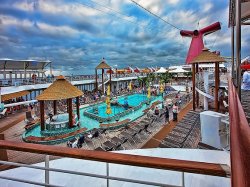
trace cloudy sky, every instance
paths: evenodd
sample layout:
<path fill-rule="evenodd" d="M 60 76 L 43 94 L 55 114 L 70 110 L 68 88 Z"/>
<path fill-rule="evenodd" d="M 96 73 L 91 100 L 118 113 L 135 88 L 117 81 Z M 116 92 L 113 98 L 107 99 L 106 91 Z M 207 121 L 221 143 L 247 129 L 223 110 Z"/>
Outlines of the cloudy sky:
<path fill-rule="evenodd" d="M 139 67 L 154 66 L 163 66 L 168 67 L 169 65 L 184 64 L 186 56 L 191 39 L 181 37 L 178 29 L 188 29 L 192 30 L 201 28 L 217 21 L 221 22 L 222 29 L 204 38 L 206 46 L 213 50 L 219 50 L 223 56 L 230 56 L 230 29 L 227 28 L 228 22 L 228 4 L 229 0 L 208 0 L 204 1 L 196 0 L 135 0 L 136 2 L 178 28 L 177 29 L 163 21 L 151 15 L 130 0 L 43 0 L 1 0 L 0 7 L 0 58 L 27 59 L 47 59 L 53 61 L 53 69 L 75 74 L 89 74 L 94 72 L 94 68 L 98 65 L 103 57 L 107 60 L 108 64 L 114 67 L 123 68 L 130 65 Z M 250 54 L 250 48 L 248 44 L 250 43 L 250 35 L 249 28 L 243 26 L 242 35 L 242 58 Z"/>

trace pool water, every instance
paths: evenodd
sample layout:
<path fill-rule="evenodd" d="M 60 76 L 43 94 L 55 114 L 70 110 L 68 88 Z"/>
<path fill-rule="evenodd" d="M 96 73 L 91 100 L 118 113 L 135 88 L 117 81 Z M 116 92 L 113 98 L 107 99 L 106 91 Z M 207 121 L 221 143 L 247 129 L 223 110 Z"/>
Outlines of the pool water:
<path fill-rule="evenodd" d="M 111 106 L 112 113 L 110 114 L 106 114 L 106 107 L 107 107 L 106 103 L 102 103 L 98 105 L 95 105 L 91 108 L 85 111 L 92 113 L 99 116 L 103 118 L 111 117 L 116 115 L 126 110 L 122 105 L 124 105 L 127 100 L 129 106 L 134 107 L 139 105 L 142 101 L 146 101 L 147 100 L 147 96 L 146 95 L 138 94 L 133 94 L 135 95 L 130 95 L 125 97 L 121 97 L 117 100 L 119 104 L 118 106 L 116 105 Z"/>
<path fill-rule="evenodd" d="M 88 107 L 80 109 L 80 124 L 81 128 L 85 127 L 89 130 L 93 129 L 94 128 L 99 128 L 100 123 L 96 120 L 92 119 L 88 117 L 83 114 L 86 110 L 88 111 L 93 110 L 93 106 L 88 106 Z M 151 105 L 152 104 L 148 105 L 144 104 L 141 108 L 135 111 L 124 116 L 119 118 L 119 122 L 126 119 L 130 119 L 131 121 L 136 120 L 136 119 L 144 114 L 143 111 Z M 146 95 L 138 94 L 133 94 L 135 95 L 126 96 L 128 101 L 129 106 L 135 106 L 140 104 L 140 102 L 144 101 L 147 97 Z M 38 126 L 31 130 L 32 131 L 27 132 L 25 136 L 33 136 L 42 137 L 41 133 L 40 132 L 40 126 Z M 106 103 L 104 102 L 105 103 L 98 104 L 98 109 L 100 113 L 99 115 L 104 115 L 102 116 L 108 115 L 104 112 L 106 112 Z M 112 106 L 112 113 L 118 113 L 124 109 L 117 107 Z M 156 97 L 152 97 L 152 99 L 151 103 L 152 103 L 158 100 L 158 101 L 162 101 L 162 97 L 160 96 L 154 96 Z M 124 104 L 125 97 L 124 96 L 118 98 L 118 102 L 122 104 Z M 109 123 L 113 123 L 116 121 L 115 120 L 109 122 Z M 161 108 L 161 104 L 159 104 L 159 108 Z"/>

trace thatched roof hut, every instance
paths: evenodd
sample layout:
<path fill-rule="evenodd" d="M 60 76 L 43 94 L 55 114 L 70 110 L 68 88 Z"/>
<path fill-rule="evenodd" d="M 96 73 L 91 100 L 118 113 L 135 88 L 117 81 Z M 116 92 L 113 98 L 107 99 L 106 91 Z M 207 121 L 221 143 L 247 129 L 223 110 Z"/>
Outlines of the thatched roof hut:
<path fill-rule="evenodd" d="M 100 64 L 95 68 L 98 69 L 111 69 L 111 67 L 106 63 L 104 59 L 103 59 Z"/>
<path fill-rule="evenodd" d="M 191 64 L 196 63 L 211 63 L 226 62 L 225 59 L 218 55 L 218 54 L 210 52 L 208 48 L 204 48 L 200 54 L 194 58 L 191 62 Z"/>
<path fill-rule="evenodd" d="M 199 72 L 198 67 L 199 69 L 199 64 L 204 63 L 214 63 L 215 65 L 215 86 L 214 97 L 215 107 L 215 111 L 218 112 L 219 108 L 218 98 L 219 86 L 219 81 L 220 83 L 219 76 L 219 63 L 222 62 L 226 62 L 225 59 L 218 55 L 218 54 L 210 52 L 209 49 L 205 48 L 204 48 L 201 53 L 192 60 L 190 64 L 192 64 L 192 74 L 193 90 L 194 90 L 198 89 L 196 88 L 195 79 L 196 73 L 198 73 Z M 193 110 L 195 110 L 195 102 L 199 107 L 199 94 L 197 91 L 197 96 L 195 96 L 195 91 L 193 91 Z"/>
<path fill-rule="evenodd" d="M 61 75 L 57 77 L 56 81 L 55 81 L 41 94 L 35 98 L 39 101 L 43 100 L 46 101 L 53 100 L 57 100 L 73 98 L 83 95 L 83 92 L 74 86 L 69 82 L 66 80 L 64 76 Z"/>

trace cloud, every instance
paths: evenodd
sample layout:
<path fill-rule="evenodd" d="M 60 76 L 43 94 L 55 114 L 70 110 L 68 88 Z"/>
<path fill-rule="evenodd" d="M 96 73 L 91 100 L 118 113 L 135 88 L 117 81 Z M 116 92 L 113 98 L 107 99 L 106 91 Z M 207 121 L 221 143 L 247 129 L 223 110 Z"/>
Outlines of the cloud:
<path fill-rule="evenodd" d="M 193 30 L 204 27 L 216 21 L 220 21 L 223 25 L 221 30 L 204 37 L 205 45 L 213 50 L 220 50 L 223 55 L 230 56 L 230 29 L 227 28 L 228 16 L 228 0 L 217 1 L 207 0 L 206 2 L 195 0 L 156 0 L 152 1 L 146 0 L 136 0 L 139 4 L 166 20 L 169 24 L 150 14 L 129 0 L 79 0 L 75 1 L 61 0 L 48 1 L 38 0 L 2 0 L 0 6 L 0 58 L 32 58 L 48 59 L 53 62 L 53 69 L 64 73 L 87 74 L 94 73 L 94 69 L 99 63 L 103 56 L 111 66 L 117 65 L 118 68 L 123 68 L 129 65 L 141 67 L 152 66 L 166 66 L 177 64 L 184 64 L 191 38 L 182 38 L 179 33 L 181 29 Z M 242 31 L 242 56 L 248 56 L 250 49 L 248 44 L 250 40 L 249 29 L 244 27 Z M 177 27 L 173 28 L 170 23 Z"/>

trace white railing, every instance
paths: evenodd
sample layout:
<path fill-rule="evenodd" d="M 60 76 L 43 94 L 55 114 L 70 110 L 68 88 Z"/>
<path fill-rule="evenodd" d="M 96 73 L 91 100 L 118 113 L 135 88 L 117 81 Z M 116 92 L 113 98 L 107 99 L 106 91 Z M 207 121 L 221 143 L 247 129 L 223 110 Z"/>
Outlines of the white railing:
<path fill-rule="evenodd" d="M 45 173 L 44 183 L 30 180 L 22 179 L 11 176 L 12 177 L 0 175 L 0 179 L 4 179 L 6 180 L 30 184 L 41 186 L 52 187 L 64 187 L 56 184 L 52 184 L 51 185 L 49 175 L 50 177 L 50 172 L 56 172 L 60 173 L 77 175 L 82 176 L 93 177 L 102 179 L 106 179 L 106 186 L 109 187 L 110 185 L 110 180 L 115 181 L 125 182 L 137 184 L 141 184 L 154 186 L 167 187 L 185 187 L 185 172 L 181 172 L 181 185 L 172 185 L 159 182 L 155 182 L 140 180 L 126 178 L 113 176 L 110 176 L 110 163 L 106 163 L 106 175 L 100 174 L 95 174 L 86 172 L 82 172 L 69 170 L 55 168 L 51 168 L 49 162 L 49 155 L 45 155 L 45 166 L 40 166 L 18 163 L 6 161 L 0 161 L 0 164 L 11 166 L 27 168 L 35 169 L 39 170 L 43 170 Z"/>

